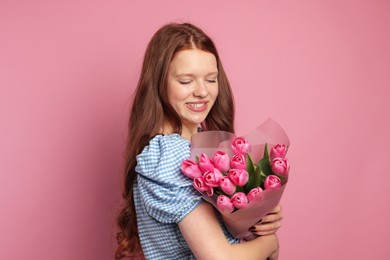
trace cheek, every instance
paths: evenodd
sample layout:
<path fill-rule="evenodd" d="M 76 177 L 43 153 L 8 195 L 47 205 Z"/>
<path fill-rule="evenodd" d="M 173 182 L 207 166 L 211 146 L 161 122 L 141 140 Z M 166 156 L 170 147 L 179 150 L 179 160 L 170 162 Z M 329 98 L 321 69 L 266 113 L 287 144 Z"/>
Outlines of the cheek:
<path fill-rule="evenodd" d="M 210 89 L 209 95 L 210 95 L 213 101 L 214 103 L 217 98 L 219 91 L 218 92 L 218 87 Z"/>
<path fill-rule="evenodd" d="M 181 106 L 184 102 L 185 104 L 186 99 L 186 95 L 183 94 L 185 93 L 175 93 L 171 95 L 170 95 L 168 99 L 169 99 L 170 104 L 174 107 L 176 107 Z"/>
<path fill-rule="evenodd" d="M 178 86 L 168 86 L 167 90 L 168 92 L 168 100 L 170 104 L 174 107 L 177 102 L 181 100 L 183 95 L 182 94 L 179 88 L 176 87 Z"/>

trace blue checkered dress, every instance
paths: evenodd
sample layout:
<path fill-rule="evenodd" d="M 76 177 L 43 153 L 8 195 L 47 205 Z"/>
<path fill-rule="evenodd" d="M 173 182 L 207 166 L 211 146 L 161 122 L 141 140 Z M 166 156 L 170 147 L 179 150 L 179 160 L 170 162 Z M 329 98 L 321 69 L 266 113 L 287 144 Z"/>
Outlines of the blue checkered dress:
<path fill-rule="evenodd" d="M 136 168 L 137 176 L 134 186 L 134 198 L 140 239 L 144 254 L 147 259 L 195 259 L 195 258 L 177 226 L 179 222 L 202 202 L 200 195 L 192 186 L 192 180 L 186 177 L 180 170 L 181 162 L 190 156 L 190 143 L 176 134 L 170 135 L 158 135 L 151 140 L 149 144 L 137 157 L 137 164 Z M 221 226 L 229 243 L 238 243 L 239 241 L 232 237 L 220 220 Z"/>

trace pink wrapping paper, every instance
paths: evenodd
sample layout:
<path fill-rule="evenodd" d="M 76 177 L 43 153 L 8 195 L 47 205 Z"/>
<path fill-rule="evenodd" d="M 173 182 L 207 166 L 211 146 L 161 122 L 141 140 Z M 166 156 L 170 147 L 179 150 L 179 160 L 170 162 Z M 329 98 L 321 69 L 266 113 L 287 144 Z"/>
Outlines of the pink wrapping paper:
<path fill-rule="evenodd" d="M 287 182 L 287 177 L 280 188 L 273 190 L 264 190 L 257 199 L 250 202 L 245 208 L 237 210 L 232 213 L 222 214 L 223 221 L 232 235 L 238 239 L 249 240 L 255 237 L 248 229 L 255 224 L 264 216 L 279 204 Z M 289 146 L 290 142 L 284 130 L 272 119 L 268 119 L 247 135 L 243 136 L 250 142 L 252 148 L 250 153 L 254 162 L 258 162 L 263 156 L 264 148 L 267 142 L 269 149 L 278 144 L 284 144 Z M 206 154 L 211 158 L 214 153 L 219 150 L 229 154 L 230 158 L 234 155 L 231 149 L 231 142 L 235 135 L 231 133 L 222 131 L 208 131 L 198 133 L 192 136 L 191 143 L 191 157 L 193 160 L 202 153 Z M 217 208 L 216 202 L 218 194 L 210 197 L 203 193 L 203 198 Z"/>

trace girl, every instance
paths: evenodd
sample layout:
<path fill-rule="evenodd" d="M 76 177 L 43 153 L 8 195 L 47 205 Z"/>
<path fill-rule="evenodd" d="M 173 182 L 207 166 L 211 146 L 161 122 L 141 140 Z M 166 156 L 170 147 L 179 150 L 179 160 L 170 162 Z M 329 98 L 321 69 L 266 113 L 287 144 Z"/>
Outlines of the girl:
<path fill-rule="evenodd" d="M 241 243 L 227 231 L 217 211 L 209 204 L 201 199 L 200 195 L 192 186 L 192 181 L 180 171 L 181 162 L 190 156 L 190 137 L 200 129 L 204 131 L 215 130 L 234 132 L 234 105 L 231 88 L 214 43 L 202 30 L 191 24 L 168 24 L 157 31 L 149 43 L 145 55 L 141 73 L 130 114 L 126 161 L 125 189 L 123 193 L 124 205 L 118 219 L 118 225 L 121 231 L 118 235 L 119 244 L 116 254 L 117 259 L 127 256 L 140 259 L 278 259 L 278 239 L 275 233 L 280 226 L 282 215 L 280 205 L 251 229 L 260 237 L 249 242 Z"/>

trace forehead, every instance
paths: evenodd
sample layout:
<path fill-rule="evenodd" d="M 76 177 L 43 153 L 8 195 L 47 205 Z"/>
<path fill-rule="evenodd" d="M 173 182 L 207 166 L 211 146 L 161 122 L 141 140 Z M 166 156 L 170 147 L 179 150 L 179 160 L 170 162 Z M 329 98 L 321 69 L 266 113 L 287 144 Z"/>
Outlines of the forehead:
<path fill-rule="evenodd" d="M 216 73 L 218 72 L 217 65 L 216 57 L 211 53 L 196 49 L 190 49 L 184 50 L 178 52 L 171 61 L 169 70 L 171 75 L 194 74 L 205 74 Z"/>

